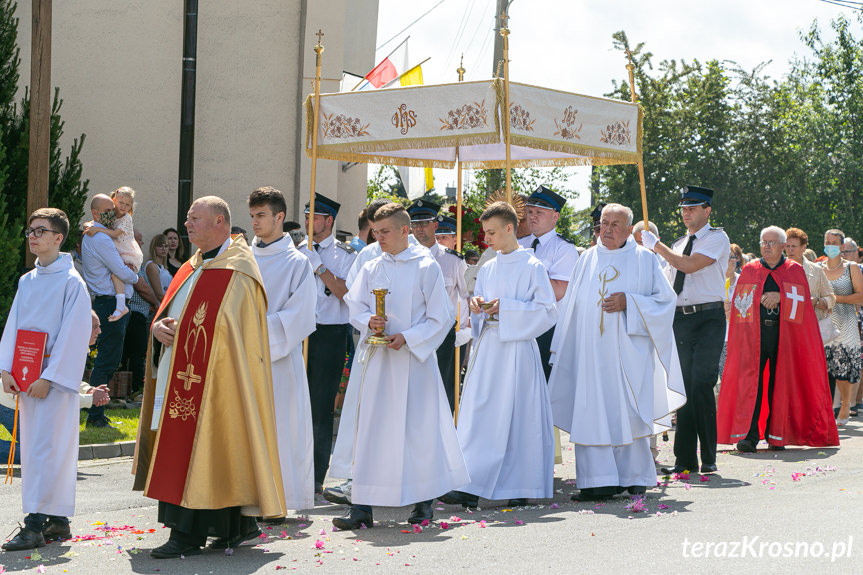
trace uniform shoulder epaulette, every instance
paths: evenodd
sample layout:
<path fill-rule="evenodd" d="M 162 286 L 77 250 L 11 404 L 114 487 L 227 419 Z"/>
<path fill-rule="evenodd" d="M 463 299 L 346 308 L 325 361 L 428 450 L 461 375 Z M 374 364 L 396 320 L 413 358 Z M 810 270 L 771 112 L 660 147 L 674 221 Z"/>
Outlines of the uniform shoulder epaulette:
<path fill-rule="evenodd" d="M 464 259 L 464 255 L 456 251 L 449 248 L 445 248 L 445 252 L 456 256 L 460 258 L 460 259 Z"/>
<path fill-rule="evenodd" d="M 559 233 L 557 233 L 557 236 L 564 241 L 570 244 L 575 245 L 575 242 L 563 236 Z"/>
<path fill-rule="evenodd" d="M 357 250 L 348 244 L 337 240 L 335 242 L 336 246 L 342 249 L 348 253 L 355 253 L 356 251 Z"/>
<path fill-rule="evenodd" d="M 685 239 L 687 236 L 687 234 L 683 234 L 685 235 L 680 236 L 672 241 L 672 245 L 676 243 L 681 240 Z"/>
<path fill-rule="evenodd" d="M 709 231 L 711 232 L 716 231 L 723 231 L 724 233 L 724 229 L 721 227 L 711 227 Z"/>

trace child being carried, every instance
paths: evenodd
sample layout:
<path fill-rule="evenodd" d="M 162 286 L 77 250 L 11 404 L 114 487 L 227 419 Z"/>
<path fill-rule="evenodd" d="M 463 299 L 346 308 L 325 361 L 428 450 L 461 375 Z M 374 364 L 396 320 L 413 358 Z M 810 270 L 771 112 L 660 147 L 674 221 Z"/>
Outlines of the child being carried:
<path fill-rule="evenodd" d="M 111 197 L 115 205 L 115 220 L 112 225 L 103 228 L 93 226 L 93 222 L 86 222 L 84 232 L 91 236 L 97 233 L 104 233 L 111 237 L 117 250 L 123 261 L 128 267 L 137 273 L 143 262 L 143 254 L 135 238 L 132 217 L 134 205 L 135 192 L 131 187 L 123 186 L 112 192 Z M 112 273 L 111 278 L 115 289 L 116 305 L 115 311 L 109 316 L 108 321 L 117 321 L 129 312 L 125 302 L 125 283 Z"/>

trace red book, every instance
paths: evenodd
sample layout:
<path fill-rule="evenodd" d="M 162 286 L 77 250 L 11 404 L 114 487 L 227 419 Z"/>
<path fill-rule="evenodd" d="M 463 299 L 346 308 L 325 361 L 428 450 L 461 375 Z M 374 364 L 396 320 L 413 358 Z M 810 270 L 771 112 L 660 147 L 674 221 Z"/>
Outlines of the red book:
<path fill-rule="evenodd" d="M 18 329 L 11 373 L 21 391 L 25 392 L 32 383 L 38 379 L 41 375 L 47 340 L 48 333 Z"/>

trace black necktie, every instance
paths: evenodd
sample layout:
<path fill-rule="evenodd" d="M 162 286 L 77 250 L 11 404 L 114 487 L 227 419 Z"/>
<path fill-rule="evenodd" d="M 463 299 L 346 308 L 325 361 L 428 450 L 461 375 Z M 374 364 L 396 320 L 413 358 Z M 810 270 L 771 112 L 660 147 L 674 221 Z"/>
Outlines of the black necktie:
<path fill-rule="evenodd" d="M 673 286 L 674 291 L 679 295 L 682 292 L 684 280 L 686 275 L 683 271 L 677 270 Z M 688 256 L 691 254 L 693 244 L 695 240 L 695 235 L 690 235 L 686 245 L 683 251 L 683 255 Z"/>
<path fill-rule="evenodd" d="M 316 252 L 320 252 L 321 247 L 320 244 L 316 243 L 313 244 L 314 249 Z"/>
<path fill-rule="evenodd" d="M 531 247 L 536 253 L 536 250 L 540 242 L 538 238 L 535 238 L 532 243 L 531 246 Z"/>

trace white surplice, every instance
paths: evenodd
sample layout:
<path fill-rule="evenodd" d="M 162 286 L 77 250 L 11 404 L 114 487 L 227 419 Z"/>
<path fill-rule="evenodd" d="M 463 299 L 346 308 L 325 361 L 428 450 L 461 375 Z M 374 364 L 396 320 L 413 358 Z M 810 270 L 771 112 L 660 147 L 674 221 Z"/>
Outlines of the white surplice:
<path fill-rule="evenodd" d="M 48 333 L 41 377 L 51 382 L 47 396 L 42 399 L 29 398 L 24 392 L 19 395 L 21 435 L 22 493 L 24 513 L 39 513 L 68 517 L 74 515 L 79 433 L 79 389 L 85 365 L 91 329 L 91 301 L 85 283 L 75 270 L 71 256 L 62 252 L 59 258 L 47 266 L 39 265 L 21 278 L 0 343 L 0 370 L 11 371 L 18 329 Z"/>
<path fill-rule="evenodd" d="M 351 455 L 350 469 L 345 469 L 344 456 L 334 460 L 330 475 L 353 478 L 352 503 L 366 505 L 401 506 L 431 499 L 468 484 L 469 480 L 436 361 L 435 352 L 451 327 L 452 314 L 439 266 L 425 248 L 412 245 L 395 256 L 386 253 L 363 265 L 345 298 L 351 313 L 351 322 L 361 333 L 348 390 L 352 403 L 345 401 L 335 452 Z M 386 334 L 404 334 L 406 344 L 399 350 L 365 344 L 365 339 L 369 334 L 368 321 L 375 311 L 375 297 L 370 290 L 386 287 Z"/>
<path fill-rule="evenodd" d="M 480 269 L 474 293 L 488 301 L 500 299 L 500 313 L 490 321 L 485 313 L 471 314 L 471 327 L 474 337 L 472 356 L 465 380 L 463 401 L 460 407 L 457 432 L 472 483 L 461 491 L 489 499 L 548 498 L 553 497 L 554 432 L 546 380 L 535 338 L 553 327 L 557 319 L 556 300 L 546 269 L 531 251 L 521 248 L 508 254 L 500 253 Z"/>
<path fill-rule="evenodd" d="M 621 249 L 609 250 L 600 243 L 579 258 L 560 308 L 562 312 L 551 347 L 553 368 L 548 385 L 555 425 L 569 432 L 575 447 L 578 487 L 655 485 L 655 470 L 647 438 L 670 427 L 670 414 L 685 403 L 685 394 L 672 327 L 677 297 L 653 253 L 639 245 L 630 237 Z M 603 313 L 601 300 L 616 292 L 626 293 L 626 308 L 623 312 Z"/>
<path fill-rule="evenodd" d="M 314 474 L 312 417 L 306 371 L 302 351 L 302 341 L 315 330 L 316 284 L 309 260 L 294 246 L 289 236 L 262 248 L 258 237 L 252 241 L 252 248 L 262 276 L 268 301 L 267 318 L 272 370 L 277 439 L 287 509 L 308 509 L 314 507 Z"/>

